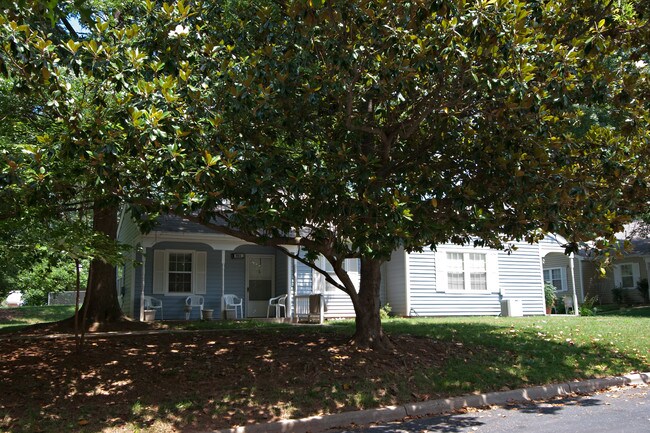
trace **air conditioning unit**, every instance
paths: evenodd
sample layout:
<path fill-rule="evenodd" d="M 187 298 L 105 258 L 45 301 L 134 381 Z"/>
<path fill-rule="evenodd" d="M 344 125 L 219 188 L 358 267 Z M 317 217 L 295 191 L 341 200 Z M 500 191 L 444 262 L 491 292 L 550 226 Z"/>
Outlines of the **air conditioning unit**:
<path fill-rule="evenodd" d="M 506 317 L 523 317 L 523 307 L 521 299 L 507 299 L 501 301 L 501 316 Z"/>

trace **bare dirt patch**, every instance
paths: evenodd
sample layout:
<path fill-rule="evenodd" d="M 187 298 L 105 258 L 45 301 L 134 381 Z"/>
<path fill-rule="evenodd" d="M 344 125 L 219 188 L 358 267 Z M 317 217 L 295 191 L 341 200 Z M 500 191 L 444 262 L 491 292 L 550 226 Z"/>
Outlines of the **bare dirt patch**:
<path fill-rule="evenodd" d="M 413 371 L 440 371 L 451 352 L 458 356 L 458 348 L 426 338 L 403 336 L 394 337 L 395 350 L 390 353 L 358 350 L 347 345 L 348 336 L 332 332 L 290 328 L 280 329 L 159 333 L 155 335 L 126 335 L 90 338 L 83 353 L 76 354 L 74 339 L 24 339 L 0 340 L 0 431 L 48 431 L 119 432 L 137 429 L 150 432 L 190 432 L 365 408 L 438 397 L 413 393 L 415 382 L 434 379 Z M 121 331 L 129 330 L 127 324 L 121 324 Z"/>

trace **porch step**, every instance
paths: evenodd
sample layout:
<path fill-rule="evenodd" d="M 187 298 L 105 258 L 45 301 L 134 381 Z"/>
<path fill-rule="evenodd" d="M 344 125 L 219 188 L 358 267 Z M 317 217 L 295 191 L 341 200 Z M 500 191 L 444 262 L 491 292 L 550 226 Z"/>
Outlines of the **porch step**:
<path fill-rule="evenodd" d="M 285 317 L 278 318 L 272 317 L 270 318 L 253 318 L 250 320 L 254 321 L 272 323 L 292 323 L 292 319 L 290 318 L 283 318 Z"/>

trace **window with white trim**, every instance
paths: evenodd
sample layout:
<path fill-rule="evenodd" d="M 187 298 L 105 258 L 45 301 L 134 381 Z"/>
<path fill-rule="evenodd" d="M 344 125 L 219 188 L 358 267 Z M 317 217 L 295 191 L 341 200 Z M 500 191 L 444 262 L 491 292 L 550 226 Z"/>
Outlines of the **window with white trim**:
<path fill-rule="evenodd" d="M 168 293 L 192 293 L 192 259 L 193 253 L 170 252 L 169 255 L 167 273 L 168 271 Z"/>
<path fill-rule="evenodd" d="M 448 290 L 465 290 L 465 280 L 464 257 L 463 253 L 447 253 L 447 262 L 448 266 L 447 275 Z"/>
<path fill-rule="evenodd" d="M 631 288 L 635 286 L 635 276 L 633 264 L 629 263 L 630 264 L 621 264 L 620 267 L 621 280 L 621 284 L 623 288 Z"/>
<path fill-rule="evenodd" d="M 207 253 L 202 251 L 170 250 L 154 250 L 153 265 L 154 270 L 153 275 L 152 290 L 154 294 L 184 295 L 191 294 L 206 294 Z"/>
<path fill-rule="evenodd" d="M 343 270 L 347 272 L 353 282 L 357 279 L 356 275 L 350 275 L 359 273 L 360 266 L 359 259 L 355 258 L 349 258 L 345 259 L 342 265 Z M 333 267 L 329 261 L 324 257 L 322 257 L 321 268 L 337 281 L 339 281 L 338 277 L 335 273 Z M 326 283 L 325 288 L 326 291 L 336 291 L 339 289 L 334 286 L 330 284 Z"/>
<path fill-rule="evenodd" d="M 350 259 L 345 259 L 342 265 L 343 270 L 350 272 L 355 272 L 353 273 L 359 272 L 359 259 L 353 258 L 348 258 Z M 331 274 L 335 274 L 332 264 L 325 258 L 323 256 L 322 261 L 322 269 Z"/>
<path fill-rule="evenodd" d="M 487 290 L 487 274 L 486 255 L 481 253 L 469 253 L 469 268 L 470 284 L 471 290 Z"/>
<path fill-rule="evenodd" d="M 496 252 L 491 252 L 439 251 L 437 255 L 437 261 L 436 265 L 437 273 L 437 290 L 455 292 L 485 292 L 498 290 L 498 269 L 496 261 L 497 257 Z"/>
<path fill-rule="evenodd" d="M 548 268 L 543 270 L 543 274 L 544 282 L 553 285 L 557 291 L 567 291 L 566 274 L 564 268 Z"/>

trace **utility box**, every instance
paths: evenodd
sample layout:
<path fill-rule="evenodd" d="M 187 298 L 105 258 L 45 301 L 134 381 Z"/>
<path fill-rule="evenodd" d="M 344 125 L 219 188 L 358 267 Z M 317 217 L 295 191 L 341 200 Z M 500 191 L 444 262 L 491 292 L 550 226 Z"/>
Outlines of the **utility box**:
<path fill-rule="evenodd" d="M 501 317 L 523 317 L 523 305 L 521 299 L 506 299 L 501 301 Z"/>

